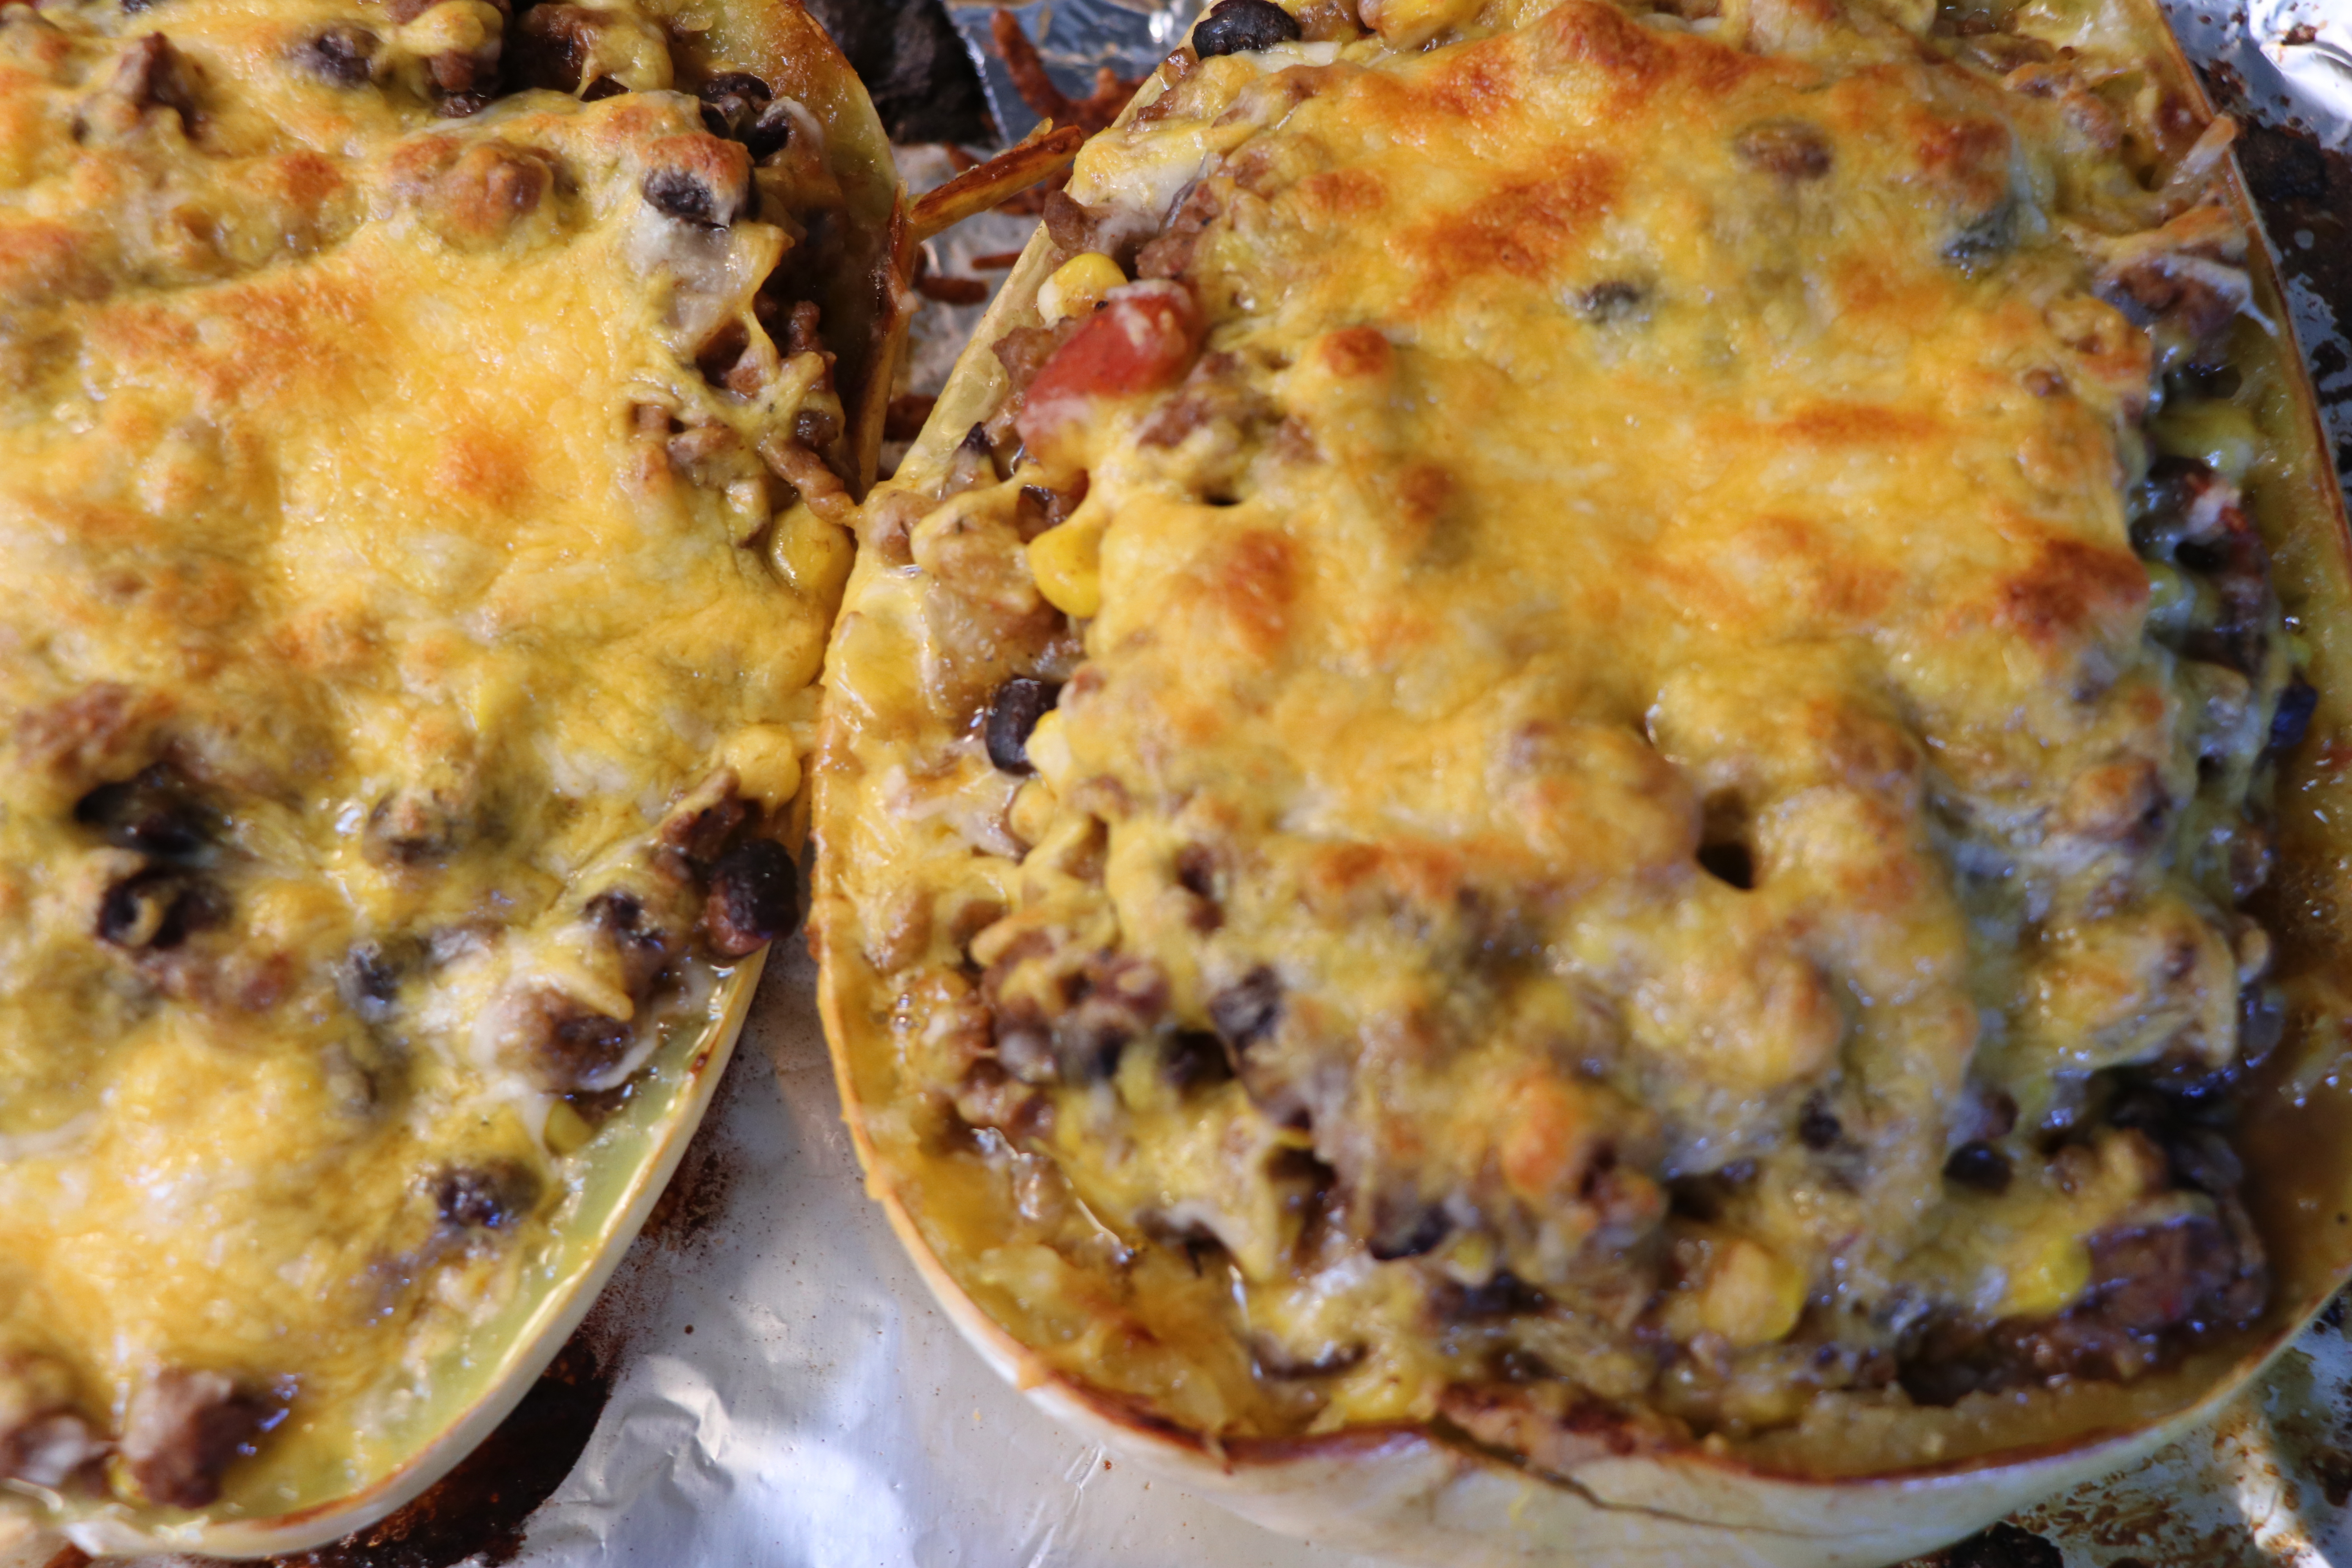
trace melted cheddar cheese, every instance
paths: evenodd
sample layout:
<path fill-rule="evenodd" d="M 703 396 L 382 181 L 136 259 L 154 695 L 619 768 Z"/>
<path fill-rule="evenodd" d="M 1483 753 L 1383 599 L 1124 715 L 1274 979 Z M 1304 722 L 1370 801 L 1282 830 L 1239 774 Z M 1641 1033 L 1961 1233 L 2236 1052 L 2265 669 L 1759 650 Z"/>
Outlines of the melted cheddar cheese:
<path fill-rule="evenodd" d="M 846 216 L 819 119 L 763 82 L 692 79 L 652 12 L 486 5 L 170 2 L 0 6 L 0 1486 L 198 1507 L 239 1448 L 289 1415 L 316 1469 L 421 1377 L 432 1347 L 509 1296 L 573 1210 L 581 1151 L 663 1040 L 710 1031 L 730 975 L 792 900 L 779 834 L 814 728 L 814 679 L 848 553 L 844 416 L 809 297 Z"/>
<path fill-rule="evenodd" d="M 1745 1440 L 1846 1404 L 1953 1405 L 2052 1377 L 2121 1380 L 2262 1306 L 2264 1271 L 2215 1105 L 2276 1037 L 2264 932 L 2237 907 L 2263 880 L 2270 755 L 2310 711 L 2241 492 L 2264 476 L 2247 411 L 2270 392 L 2233 219 L 2200 193 L 2221 147 L 2132 58 L 2082 49 L 2091 19 L 2040 5 L 1994 17 L 1864 3 L 1654 8 L 1588 0 L 1450 5 L 1298 6 L 1292 43 L 1169 64 L 1148 103 L 1087 148 L 1052 227 L 1048 318 L 1008 316 L 940 437 L 873 503 L 833 659 L 820 816 L 854 1085 L 882 1163 L 961 1286 L 1050 1365 L 1202 1433 L 1260 1436 L 1435 1417 L 1542 1460 L 1535 1431 L 1597 1403 L 1647 1441 Z M 1100 307 L 1055 321 L 1080 283 Z"/>

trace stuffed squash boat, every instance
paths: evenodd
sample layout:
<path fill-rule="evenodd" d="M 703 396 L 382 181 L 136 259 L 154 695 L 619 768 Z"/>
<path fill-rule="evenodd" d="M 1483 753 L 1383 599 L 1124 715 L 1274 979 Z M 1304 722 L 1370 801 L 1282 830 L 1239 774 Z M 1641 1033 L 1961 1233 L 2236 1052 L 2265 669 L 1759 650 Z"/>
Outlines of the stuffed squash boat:
<path fill-rule="evenodd" d="M 2159 1442 L 2247 1377 L 2336 1283 L 2352 1251 L 2341 1026 L 2339 701 L 2347 588 L 2342 508 L 2227 146 L 2151 7 L 1766 0 L 1661 7 L 1599 0 L 1225 0 L 1080 163 L 910 458 L 860 513 L 860 554 L 830 653 L 815 807 L 824 1008 L 868 1177 L 941 1300 L 991 1359 L 1063 1413 L 1278 1528 L 1432 1562 L 1882 1563 L 1932 1546 Z"/>
<path fill-rule="evenodd" d="M 0 1533 L 64 1526 L 85 1549 L 291 1550 L 362 1526 L 428 1482 L 509 1408 L 587 1304 L 679 1154 L 734 1040 L 767 940 L 797 921 L 788 816 L 815 728 L 815 673 L 852 548 L 845 519 L 872 463 L 898 300 L 887 277 L 898 191 L 887 145 L 856 78 L 793 0 L 688 13 L 662 4 L 164 0 L 0 5 Z"/>

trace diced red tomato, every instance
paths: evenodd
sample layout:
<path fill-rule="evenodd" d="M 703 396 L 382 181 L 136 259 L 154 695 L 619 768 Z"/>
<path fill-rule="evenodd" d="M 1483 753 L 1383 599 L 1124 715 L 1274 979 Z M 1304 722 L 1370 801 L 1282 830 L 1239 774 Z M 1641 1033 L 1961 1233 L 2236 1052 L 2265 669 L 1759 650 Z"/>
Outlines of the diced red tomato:
<path fill-rule="evenodd" d="M 1202 331 L 1198 312 L 1188 291 L 1181 284 L 1157 279 L 1119 288 L 1042 367 L 1028 390 L 1015 426 L 1029 452 L 1052 467 L 1067 438 L 1095 415 L 1097 400 L 1148 394 L 1176 384 L 1200 353 Z"/>

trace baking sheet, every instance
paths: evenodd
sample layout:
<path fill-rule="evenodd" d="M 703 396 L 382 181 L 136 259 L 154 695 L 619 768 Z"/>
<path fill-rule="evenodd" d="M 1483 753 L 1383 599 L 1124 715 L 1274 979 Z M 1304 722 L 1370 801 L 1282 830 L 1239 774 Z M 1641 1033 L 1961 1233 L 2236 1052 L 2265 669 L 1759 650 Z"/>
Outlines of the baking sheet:
<path fill-rule="evenodd" d="M 881 1568 L 1369 1568 L 1371 1559 L 1272 1536 L 1060 1430 L 988 1372 L 937 1312 L 858 1180 L 814 1015 L 813 966 L 796 945 L 771 964 L 746 1035 L 686 1167 L 554 1375 L 442 1498 L 346 1546 L 298 1559 L 306 1568 L 709 1564 Z M 2070 1568 L 2352 1568 L 2352 1349 L 2337 1322 L 2308 1331 L 2262 1385 L 2142 1468 L 2017 1516 L 2011 1531 L 1950 1557 L 1948 1568 L 2045 1568 L 2052 1547 Z M 2352 0 L 2252 0 L 2245 9 L 2176 4 L 2174 20 L 2221 106 L 2252 124 L 2241 150 L 2266 212 L 2342 469 L 2352 462 Z M 1179 37 L 1188 13 L 1097 0 L 1043 0 L 1015 9 L 1066 89 L 1084 95 L 1098 65 L 1139 76 Z M 997 280 L 974 260 L 1019 248 L 1034 219 L 992 215 L 937 241 L 933 271 Z M 929 305 L 919 320 L 908 391 L 934 390 L 982 307 Z M 978 60 L 1001 128 L 1016 137 L 1033 122 L 987 46 L 990 6 L 961 4 L 949 13 Z M 952 168 L 940 149 L 905 150 L 910 184 L 935 184 Z M 73 1552 L 24 1560 L 79 1568 Z"/>

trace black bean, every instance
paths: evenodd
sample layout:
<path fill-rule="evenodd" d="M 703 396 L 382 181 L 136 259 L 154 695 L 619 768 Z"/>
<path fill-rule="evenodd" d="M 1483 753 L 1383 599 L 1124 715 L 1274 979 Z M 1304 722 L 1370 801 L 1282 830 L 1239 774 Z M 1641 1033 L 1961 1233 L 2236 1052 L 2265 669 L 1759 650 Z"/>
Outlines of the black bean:
<path fill-rule="evenodd" d="M 2273 718 L 2268 742 L 2272 751 L 2283 753 L 2293 750 L 2304 738 L 2315 711 L 2318 695 L 2315 688 L 2298 671 L 2281 694 Z"/>
<path fill-rule="evenodd" d="M 1620 279 L 1604 281 L 1583 290 L 1575 297 L 1575 310 L 1585 320 L 1598 323 L 1619 321 L 1634 317 L 1641 310 L 1646 299 L 1646 291 L 1640 284 Z"/>
<path fill-rule="evenodd" d="M 722 98 L 718 100 L 704 100 L 699 106 L 699 117 L 704 127 L 710 134 L 725 139 L 734 139 L 752 108 L 742 99 Z"/>
<path fill-rule="evenodd" d="M 1085 993 L 1054 1027 L 1060 1075 L 1067 1081 L 1084 1083 L 1115 1073 L 1124 1047 L 1154 1032 L 1168 1009 L 1168 985 L 1165 973 L 1150 960 L 1118 957 L 1091 961 L 1085 974 Z"/>
<path fill-rule="evenodd" d="M 627 1055 L 635 1037 L 629 1025 L 608 1016 L 585 1010 L 565 999 L 550 999 L 543 1007 L 543 1033 L 532 1043 L 533 1050 L 528 1065 L 539 1085 L 552 1091 L 566 1092 L 586 1087 L 590 1081 L 610 1071 Z"/>
<path fill-rule="evenodd" d="M 2168 1162 L 2175 1184 L 2220 1197 L 2234 1192 L 2244 1180 L 2243 1164 L 2221 1133 L 2209 1128 L 2189 1128 L 2165 1143 Z"/>
<path fill-rule="evenodd" d="M 222 899 L 212 884 L 189 872 L 152 867 L 110 885 L 102 895 L 95 930 L 100 941 L 131 951 L 167 951 L 182 944 L 192 932 L 217 923 L 223 914 Z"/>
<path fill-rule="evenodd" d="M 193 80 L 183 58 L 161 33 L 145 35 L 124 50 L 110 87 L 140 110 L 151 107 L 167 108 L 178 113 L 186 128 L 193 131 L 198 120 Z"/>
<path fill-rule="evenodd" d="M 1271 0 L 1221 0 L 1193 31 L 1191 43 L 1200 58 L 1261 50 L 1301 37 L 1298 21 Z"/>
<path fill-rule="evenodd" d="M 722 211 L 719 196 L 706 183 L 683 168 L 658 168 L 647 173 L 641 187 L 644 199 L 656 209 L 676 218 L 707 227 L 724 227 L 733 216 Z"/>
<path fill-rule="evenodd" d="M 1161 1047 L 1160 1071 L 1163 1080 L 1181 1093 L 1195 1087 L 1223 1082 L 1232 1077 L 1232 1068 L 1220 1041 L 1213 1036 L 1187 1032 L 1171 1036 Z"/>
<path fill-rule="evenodd" d="M 1753 855 L 1746 845 L 1735 841 L 1702 845 L 1696 857 L 1703 869 L 1717 879 L 1737 889 L 1745 890 L 1752 889 L 1755 884 Z"/>
<path fill-rule="evenodd" d="M 794 122 L 789 106 L 778 100 L 760 110 L 741 133 L 740 138 L 755 161 L 760 161 L 782 149 L 789 143 L 793 133 Z"/>
<path fill-rule="evenodd" d="M 772 93 L 763 79 L 746 72 L 719 72 L 698 89 L 704 122 L 713 134 L 740 141 L 772 101 Z"/>
<path fill-rule="evenodd" d="M 108 844 L 166 858 L 185 858 L 202 847 L 211 835 L 211 826 L 202 807 L 191 797 L 185 782 L 170 765 L 158 763 L 144 770 L 129 780 L 100 785 L 83 795 L 73 809 L 77 822 L 98 828 Z"/>
<path fill-rule="evenodd" d="M 373 32 L 350 24 L 338 24 L 326 28 L 296 48 L 293 60 L 323 80 L 338 86 L 357 87 L 367 85 L 373 79 L 373 64 L 381 42 Z"/>
<path fill-rule="evenodd" d="M 1034 771 L 1026 755 L 1026 744 L 1042 716 L 1055 707 L 1058 700 L 1060 686 L 1027 678 L 1015 677 L 1005 681 L 992 697 L 986 717 L 984 740 L 992 764 L 1007 773 L 1027 774 Z"/>
<path fill-rule="evenodd" d="M 1797 1131 L 1801 1142 L 1808 1148 L 1817 1152 L 1825 1151 L 1834 1146 L 1843 1137 L 1842 1123 L 1818 1095 L 1807 1100 L 1800 1116 Z"/>
<path fill-rule="evenodd" d="M 479 1166 L 451 1166 L 441 1171 L 433 1180 L 433 1198 L 443 1222 L 459 1228 L 502 1230 L 530 1213 L 541 1191 L 539 1180 L 528 1168 L 510 1161 L 497 1161 Z"/>
<path fill-rule="evenodd" d="M 1498 1270 L 1484 1284 L 1467 1285 L 1445 1281 L 1431 1290 L 1430 1308 L 1443 1322 L 1467 1323 L 1517 1315 L 1540 1313 L 1548 1309 L 1550 1300 L 1540 1289 L 1529 1285 L 1507 1269 Z"/>
<path fill-rule="evenodd" d="M 126 1411 L 120 1450 L 137 1489 L 149 1500 L 173 1508 L 205 1508 L 219 1497 L 221 1477 L 247 1440 L 263 1425 L 270 1414 L 263 1402 L 239 1389 L 230 1378 L 219 1372 L 166 1369 L 135 1392 Z"/>
<path fill-rule="evenodd" d="M 1367 1250 L 1375 1260 L 1389 1261 L 1424 1255 L 1435 1248 L 1453 1230 L 1452 1221 L 1441 1207 L 1394 1199 L 1384 1194 L 1374 1199 L 1372 1233 L 1367 1239 Z"/>
<path fill-rule="evenodd" d="M 800 917 L 796 868 L 782 846 L 763 838 L 746 838 L 724 853 L 714 867 L 703 921 L 712 948 L 724 957 L 742 957 L 795 927 Z"/>
<path fill-rule="evenodd" d="M 451 92 L 442 99 L 437 108 L 437 113 L 444 118 L 467 118 L 488 108 L 494 97 L 491 93 L 480 91 Z"/>
<path fill-rule="evenodd" d="M 773 97 L 772 90 L 761 78 L 749 72 L 728 71 L 715 74 L 698 89 L 698 98 L 707 102 L 724 97 L 751 98 L 764 104 Z"/>
<path fill-rule="evenodd" d="M 636 933 L 643 922 L 644 908 L 642 900 L 634 894 L 625 889 L 614 889 L 596 894 L 584 902 L 582 911 L 597 924 L 617 933 Z"/>
<path fill-rule="evenodd" d="M 1211 999 L 1209 1009 L 1213 1024 L 1227 1048 L 1237 1055 L 1271 1035 L 1279 1023 L 1284 1008 L 1283 984 L 1276 974 L 1269 966 L 1260 965 Z"/>
<path fill-rule="evenodd" d="M 1732 145 L 1740 161 L 1757 169 L 1791 182 L 1808 182 L 1825 177 L 1832 163 L 1832 151 L 1825 137 L 1819 128 L 1801 121 L 1770 121 L 1749 126 L 1738 133 Z"/>
<path fill-rule="evenodd" d="M 403 972 L 407 966 L 400 951 L 380 941 L 372 940 L 356 943 L 347 952 L 341 989 L 349 1005 L 362 1017 L 373 1021 L 389 1015 L 397 1000 Z"/>
<path fill-rule="evenodd" d="M 1942 1172 L 1948 1180 L 1974 1190 L 1995 1194 L 2005 1192 L 2012 1180 L 2011 1163 L 2008 1155 L 1986 1142 L 1973 1142 L 1960 1145 L 1948 1156 Z"/>
<path fill-rule="evenodd" d="M 1943 249 L 1942 258 L 1965 270 L 1972 270 L 1975 267 L 2011 249 L 2016 240 L 2016 207 L 2012 201 L 2005 201 L 1963 226 Z"/>
<path fill-rule="evenodd" d="M 1253 1334 L 1248 1341 L 1255 1371 L 1263 1377 L 1281 1381 L 1314 1379 L 1335 1376 L 1360 1363 L 1368 1353 L 1368 1346 L 1361 1342 L 1325 1345 L 1311 1356 L 1304 1357 L 1292 1353 L 1265 1332 Z"/>
<path fill-rule="evenodd" d="M 439 789 L 414 786 L 401 788 L 373 807 L 362 830 L 362 852 L 372 864 L 416 867 L 446 859 L 469 835 L 471 825 L 463 803 Z"/>
<path fill-rule="evenodd" d="M 1194 844 L 1182 847 L 1174 858 L 1173 868 L 1178 884 L 1197 897 L 1213 900 L 1217 897 L 1215 854 L 1204 846 Z"/>
<path fill-rule="evenodd" d="M 646 995 L 673 956 L 673 936 L 647 916 L 642 900 L 628 889 L 609 889 L 587 900 L 582 913 L 604 932 L 622 963 L 624 980 L 634 996 Z"/>
<path fill-rule="evenodd" d="M 580 95 L 583 102 L 592 102 L 624 94 L 630 90 L 624 83 L 608 74 L 598 77 L 589 83 Z"/>

